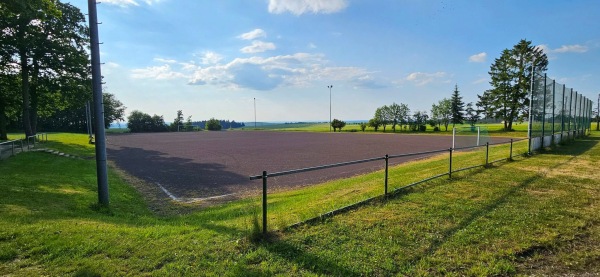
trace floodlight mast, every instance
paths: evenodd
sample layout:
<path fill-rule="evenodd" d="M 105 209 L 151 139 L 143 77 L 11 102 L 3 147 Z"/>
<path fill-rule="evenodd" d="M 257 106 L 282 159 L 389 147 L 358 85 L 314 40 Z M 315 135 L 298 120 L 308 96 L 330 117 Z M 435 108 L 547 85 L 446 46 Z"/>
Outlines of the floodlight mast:
<path fill-rule="evenodd" d="M 330 96 L 329 94 L 330 98 L 330 109 L 329 126 L 330 131 L 331 133 L 332 113 L 332 103 L 331 92 L 333 85 L 328 85 L 327 87 L 329 88 Z"/>
<path fill-rule="evenodd" d="M 100 55 L 99 44 L 97 12 L 95 0 L 88 0 L 88 11 L 89 17 L 90 39 L 91 60 L 92 78 L 92 83 L 94 106 L 94 111 L 96 130 L 95 146 L 98 189 L 98 199 L 100 205 L 108 206 L 109 199 L 107 168 L 106 144 L 104 122 L 104 113 L 102 91 L 102 79 L 100 61 Z"/>

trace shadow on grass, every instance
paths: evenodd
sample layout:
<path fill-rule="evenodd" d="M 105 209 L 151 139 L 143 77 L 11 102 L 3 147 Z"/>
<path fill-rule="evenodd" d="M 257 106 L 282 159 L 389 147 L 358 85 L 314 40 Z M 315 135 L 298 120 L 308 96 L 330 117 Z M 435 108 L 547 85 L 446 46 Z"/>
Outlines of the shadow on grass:
<path fill-rule="evenodd" d="M 361 276 L 361 274 L 350 269 L 346 266 L 338 264 L 331 260 L 308 253 L 294 245 L 287 242 L 276 237 L 274 237 L 268 242 L 264 242 L 263 245 L 269 252 L 298 265 L 300 267 L 308 271 L 321 275 L 348 276 Z"/>
<path fill-rule="evenodd" d="M 499 197 L 484 207 L 476 211 L 464 219 L 457 225 L 442 232 L 441 237 L 434 239 L 430 246 L 422 253 L 411 260 L 410 264 L 414 266 L 418 264 L 423 259 L 433 254 L 442 246 L 459 232 L 473 223 L 480 218 L 492 212 L 504 204 L 517 193 L 528 187 L 543 176 L 541 174 L 537 174 L 525 180 L 508 190 Z M 574 156 L 565 161 L 548 168 L 549 171 L 570 163 L 575 157 L 588 151 L 597 145 L 600 140 L 600 137 L 587 137 L 578 140 L 565 146 L 543 152 L 545 153 Z"/>

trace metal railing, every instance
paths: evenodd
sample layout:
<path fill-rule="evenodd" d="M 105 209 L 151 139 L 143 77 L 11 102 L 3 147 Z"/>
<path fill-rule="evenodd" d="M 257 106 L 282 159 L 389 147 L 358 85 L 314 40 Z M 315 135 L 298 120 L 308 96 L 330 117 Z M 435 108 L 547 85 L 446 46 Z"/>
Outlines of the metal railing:
<path fill-rule="evenodd" d="M 40 143 L 41 142 L 48 142 L 48 133 L 40 133 L 35 135 L 25 137 L 21 139 L 6 141 L 0 143 L 0 159 L 4 153 L 4 145 L 10 145 L 6 151 L 10 151 L 13 157 L 16 153 L 16 149 L 20 149 L 22 151 L 26 150 L 24 149 L 30 150 L 35 147 L 36 142 Z"/>
<path fill-rule="evenodd" d="M 378 157 L 352 161 L 317 166 L 270 173 L 264 171 L 259 175 L 249 176 L 250 180 L 255 180 L 262 179 L 262 233 L 267 234 L 267 218 L 268 205 L 267 201 L 268 191 L 268 178 L 294 174 L 332 168 L 364 163 L 376 161 L 385 161 L 384 167 L 383 194 L 360 201 L 325 213 L 320 215 L 291 225 L 290 227 L 294 227 L 340 213 L 378 199 L 387 197 L 407 188 L 435 179 L 445 176 L 452 178 L 452 173 L 464 171 L 480 167 L 489 167 L 491 164 L 507 160 L 511 160 L 517 156 L 527 155 L 527 153 L 516 155 L 513 152 L 513 143 L 528 139 L 510 139 L 510 142 L 498 143 L 491 143 L 487 142 L 486 144 L 466 147 L 443 149 L 430 151 L 411 153 L 392 155 L 386 155 Z M 431 176 L 427 178 L 397 188 L 390 192 L 388 188 L 389 159 L 394 159 L 415 156 L 430 156 L 436 154 L 447 152 L 449 156 L 447 172 Z M 485 147 L 485 163 L 476 165 L 453 169 L 453 152 L 460 151 L 469 151 Z M 490 146 L 510 144 L 508 156 L 503 158 L 490 161 Z"/>

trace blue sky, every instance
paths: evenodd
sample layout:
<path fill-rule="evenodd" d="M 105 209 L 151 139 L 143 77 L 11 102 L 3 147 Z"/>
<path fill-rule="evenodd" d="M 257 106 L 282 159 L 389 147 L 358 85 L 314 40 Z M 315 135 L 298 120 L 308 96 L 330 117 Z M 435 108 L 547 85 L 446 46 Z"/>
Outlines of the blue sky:
<path fill-rule="evenodd" d="M 547 0 L 543 1 L 483 0 L 459 1 L 393 0 L 102 0 L 98 7 L 101 48 L 102 72 L 105 77 L 106 91 L 114 94 L 127 108 L 127 114 L 134 110 L 165 116 L 165 121 L 172 121 L 178 109 L 194 120 L 214 118 L 254 122 L 254 98 L 258 121 L 329 121 L 329 92 L 328 85 L 332 85 L 332 117 L 344 120 L 370 119 L 377 107 L 395 102 L 407 104 L 412 111 L 430 111 L 431 105 L 450 95 L 456 83 L 465 102 L 475 102 L 478 94 L 490 88 L 488 70 L 504 48 L 510 48 L 521 39 L 526 39 L 545 50 L 549 58 L 548 76 L 596 101 L 600 90 L 600 20 L 600 2 L 596 0 L 582 1 Z M 74 0 L 69 2 L 87 13 L 87 0 Z"/>

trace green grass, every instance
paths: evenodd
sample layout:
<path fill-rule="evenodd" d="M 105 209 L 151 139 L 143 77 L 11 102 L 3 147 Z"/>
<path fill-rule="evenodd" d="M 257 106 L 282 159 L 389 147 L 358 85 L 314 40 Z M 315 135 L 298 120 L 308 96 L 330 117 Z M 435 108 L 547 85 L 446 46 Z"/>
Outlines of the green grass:
<path fill-rule="evenodd" d="M 488 168 L 453 174 L 452 181 L 445 177 L 405 190 L 387 201 L 377 202 L 314 224 L 284 231 L 273 231 L 267 241 L 253 239 L 259 230 L 259 198 L 253 198 L 208 208 L 164 202 L 158 208 L 145 190 L 137 191 L 112 169 L 109 174 L 111 204 L 109 209 L 97 207 L 95 164 L 93 160 L 70 159 L 45 153 L 24 153 L 0 162 L 0 275 L 151 276 L 179 275 L 246 276 L 275 275 L 466 275 L 567 274 L 600 273 L 600 223 L 598 219 L 600 191 L 596 170 L 600 164 L 599 136 L 595 135 L 572 144 L 562 145 L 555 150 L 513 162 L 502 162 Z M 269 194 L 269 215 L 271 230 L 282 229 L 289 224 L 383 192 L 383 172 L 376 172 L 299 190 Z M 447 170 L 447 154 L 390 169 L 390 187 L 395 188 Z M 46 147 L 59 148 L 64 152 L 85 156 L 94 154 L 85 135 L 51 134 Z M 485 160 L 483 151 L 455 153 L 456 167 L 480 164 Z M 507 145 L 491 150 L 491 157 L 500 159 L 508 156 Z M 522 153 L 527 145 L 515 144 L 515 152 Z"/>

